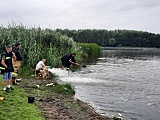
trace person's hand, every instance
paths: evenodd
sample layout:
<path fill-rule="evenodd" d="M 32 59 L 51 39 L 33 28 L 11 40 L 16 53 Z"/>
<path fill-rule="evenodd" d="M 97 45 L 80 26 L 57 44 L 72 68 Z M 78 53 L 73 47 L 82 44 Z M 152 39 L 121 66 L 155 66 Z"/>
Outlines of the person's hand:
<path fill-rule="evenodd" d="M 12 52 L 13 59 L 16 61 L 16 56 L 14 52 Z"/>
<path fill-rule="evenodd" d="M 16 53 L 12 52 L 13 55 L 16 55 L 14 54 Z"/>

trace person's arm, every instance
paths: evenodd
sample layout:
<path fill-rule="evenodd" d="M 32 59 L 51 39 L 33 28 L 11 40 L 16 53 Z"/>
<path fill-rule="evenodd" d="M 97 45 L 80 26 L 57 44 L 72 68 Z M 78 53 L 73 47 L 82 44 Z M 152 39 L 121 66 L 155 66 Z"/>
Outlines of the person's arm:
<path fill-rule="evenodd" d="M 16 56 L 14 52 L 12 52 L 12 56 L 15 61 L 16 61 Z"/>
<path fill-rule="evenodd" d="M 1 63 L 6 69 L 7 67 L 7 65 L 5 63 L 5 56 L 3 54 Z"/>
<path fill-rule="evenodd" d="M 46 68 L 45 64 L 43 62 L 41 63 L 42 67 L 42 68 Z"/>
<path fill-rule="evenodd" d="M 46 66 L 44 65 L 41 66 L 44 68 L 46 68 Z"/>
<path fill-rule="evenodd" d="M 69 62 L 72 63 L 72 62 L 70 58 Z"/>
<path fill-rule="evenodd" d="M 20 52 L 21 51 L 15 50 L 17 49 L 13 47 L 12 50 L 12 51 L 15 55 L 17 60 L 20 61 L 24 60 L 22 58 L 22 56 Z"/>
<path fill-rule="evenodd" d="M 80 66 L 80 64 L 76 63 L 76 60 L 72 58 L 72 59 L 69 60 L 70 63 L 75 65 Z"/>

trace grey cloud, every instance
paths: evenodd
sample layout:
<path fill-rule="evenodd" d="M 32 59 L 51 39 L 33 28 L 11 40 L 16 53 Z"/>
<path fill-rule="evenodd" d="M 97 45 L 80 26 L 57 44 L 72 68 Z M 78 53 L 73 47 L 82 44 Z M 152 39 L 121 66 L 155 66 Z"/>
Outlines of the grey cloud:
<path fill-rule="evenodd" d="M 17 22 L 21 21 L 25 25 L 33 26 L 34 25 L 45 27 L 58 28 L 81 29 L 85 28 L 112 29 L 132 29 L 143 30 L 153 32 L 160 32 L 159 27 L 160 27 L 158 22 L 160 19 L 159 15 L 160 13 L 160 2 L 157 0 L 66 0 L 60 0 L 56 1 L 50 0 L 1 0 L 0 5 L 0 23 L 5 25 L 13 20 Z"/>
<path fill-rule="evenodd" d="M 125 0 L 123 1 L 122 1 L 120 6 L 121 6 L 118 10 L 122 11 L 137 10 L 137 9 L 140 10 L 145 10 L 160 7 L 160 1 L 154 0 L 133 0 L 131 1 Z"/>

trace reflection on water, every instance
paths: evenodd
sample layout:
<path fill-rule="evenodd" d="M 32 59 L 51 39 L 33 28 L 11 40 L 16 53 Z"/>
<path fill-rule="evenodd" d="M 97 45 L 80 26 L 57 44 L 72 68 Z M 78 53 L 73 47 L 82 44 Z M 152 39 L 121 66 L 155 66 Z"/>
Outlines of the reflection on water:
<path fill-rule="evenodd" d="M 76 97 L 84 101 L 88 102 L 98 110 L 98 112 L 111 116 L 120 116 L 127 120 L 160 120 L 160 79 L 159 81 L 160 75 L 160 49 L 149 49 L 145 48 L 143 49 L 118 49 L 110 50 L 112 49 L 102 51 L 102 56 L 98 59 L 96 59 L 96 64 L 90 65 L 87 68 L 93 72 L 90 72 L 84 68 L 80 71 L 72 73 L 67 77 L 62 77 L 61 80 L 70 83 L 74 85 L 76 89 Z"/>

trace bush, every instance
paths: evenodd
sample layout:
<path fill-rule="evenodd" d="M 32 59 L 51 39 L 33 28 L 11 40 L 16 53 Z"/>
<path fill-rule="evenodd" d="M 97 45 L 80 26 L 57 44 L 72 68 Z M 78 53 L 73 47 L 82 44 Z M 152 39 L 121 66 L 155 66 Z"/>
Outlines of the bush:
<path fill-rule="evenodd" d="M 101 51 L 101 47 L 94 43 L 77 43 L 77 44 L 81 49 L 81 50 L 85 51 L 83 52 L 87 54 L 82 54 L 85 55 L 95 57 L 101 56 L 100 55 Z"/>

